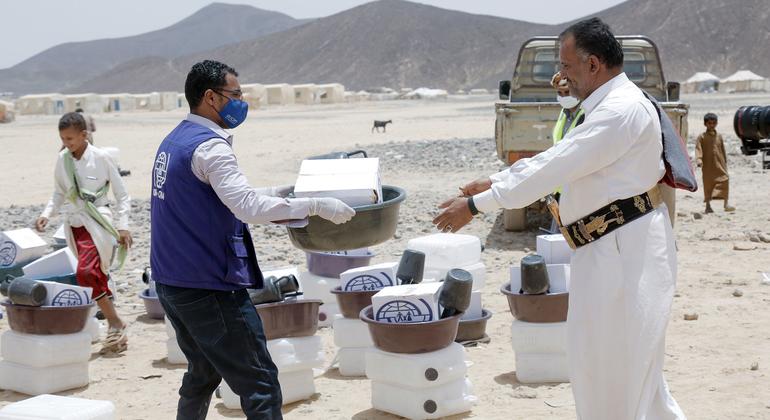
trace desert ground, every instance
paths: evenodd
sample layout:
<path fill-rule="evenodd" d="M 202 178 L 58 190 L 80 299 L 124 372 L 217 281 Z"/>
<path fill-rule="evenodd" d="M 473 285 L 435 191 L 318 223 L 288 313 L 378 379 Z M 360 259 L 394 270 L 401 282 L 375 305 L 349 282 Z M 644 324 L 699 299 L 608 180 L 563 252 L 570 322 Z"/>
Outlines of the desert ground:
<path fill-rule="evenodd" d="M 718 129 L 727 140 L 731 201 L 738 211 L 726 214 L 717 201 L 714 214 L 703 214 L 703 193 L 678 191 L 676 229 L 679 261 L 678 290 L 674 300 L 667 337 L 665 375 L 674 396 L 690 419 L 770 419 L 770 285 L 761 285 L 761 272 L 770 272 L 770 243 L 761 242 L 770 235 L 770 171 L 760 169 L 759 158 L 741 156 L 732 126 L 733 114 L 739 105 L 770 105 L 770 95 L 684 95 L 683 101 L 690 103 L 689 146 L 703 129 L 702 115 L 714 111 L 721 117 Z M 401 208 L 399 228 L 392 241 L 373 247 L 376 262 L 396 261 L 410 238 L 435 232 L 430 222 L 438 204 L 465 182 L 503 168 L 495 153 L 493 96 L 460 96 L 441 101 L 393 101 L 335 105 L 273 107 L 251 112 L 245 125 L 235 130 L 235 148 L 241 167 L 254 186 L 292 184 L 303 157 L 339 150 L 364 149 L 381 160 L 383 183 L 405 187 L 409 197 Z M 93 345 L 90 386 L 62 393 L 73 396 L 114 401 L 120 419 L 166 419 L 174 417 L 178 390 L 185 367 L 166 363 L 164 321 L 149 320 L 137 295 L 143 288 L 140 272 L 149 262 L 149 177 L 157 145 L 186 113 L 180 110 L 172 112 L 96 114 L 95 145 L 120 147 L 120 165 L 133 173 L 124 179 L 133 199 L 131 219 L 135 245 L 125 270 L 115 275 L 118 311 L 129 323 L 129 350 L 117 357 L 99 357 L 99 345 Z M 479 401 L 470 412 L 455 418 L 502 419 L 574 419 L 574 404 L 569 384 L 524 385 L 517 381 L 510 334 L 511 315 L 499 287 L 507 281 L 509 265 L 535 249 L 536 224 L 524 233 L 504 232 L 500 213 L 479 216 L 461 232 L 479 236 L 486 248 L 481 257 L 488 270 L 482 305 L 495 312 L 486 329 L 491 342 L 466 349 L 472 363 L 468 373 Z M 56 116 L 21 116 L 13 123 L 0 126 L 0 230 L 30 227 L 53 190 L 53 168 L 59 146 Z M 315 379 L 317 392 L 311 399 L 283 407 L 286 419 L 390 419 L 396 417 L 371 409 L 369 380 L 342 378 L 333 367 Z M 291 245 L 283 227 L 259 225 L 252 230 L 263 269 L 292 265 L 305 269 L 305 254 Z M 239 410 L 227 410 L 219 398 L 212 399 L 209 419 L 244 418 Z M 320 329 L 329 363 L 336 354 L 330 329 Z M 385 134 L 370 133 L 373 119 L 393 119 Z M 0 407 L 27 397 L 13 392 L 0 390 Z M 54 219 L 44 237 L 50 239 L 58 223 Z M 684 313 L 698 313 L 697 321 L 684 321 Z M 8 328 L 6 319 L 1 321 L 0 333 Z M 587 279 L 572 278 L 573 285 Z"/>

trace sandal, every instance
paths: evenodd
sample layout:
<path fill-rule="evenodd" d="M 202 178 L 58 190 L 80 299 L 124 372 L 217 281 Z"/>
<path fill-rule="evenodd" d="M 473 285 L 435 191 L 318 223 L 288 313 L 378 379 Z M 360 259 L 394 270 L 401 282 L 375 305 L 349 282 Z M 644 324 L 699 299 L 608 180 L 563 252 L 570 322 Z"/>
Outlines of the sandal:
<path fill-rule="evenodd" d="M 124 324 L 124 327 L 120 329 L 116 328 L 111 328 L 109 329 L 106 337 L 103 342 L 103 347 L 100 353 L 102 354 L 111 353 L 109 352 L 119 353 L 124 352 L 127 348 L 127 334 L 126 327 Z"/>

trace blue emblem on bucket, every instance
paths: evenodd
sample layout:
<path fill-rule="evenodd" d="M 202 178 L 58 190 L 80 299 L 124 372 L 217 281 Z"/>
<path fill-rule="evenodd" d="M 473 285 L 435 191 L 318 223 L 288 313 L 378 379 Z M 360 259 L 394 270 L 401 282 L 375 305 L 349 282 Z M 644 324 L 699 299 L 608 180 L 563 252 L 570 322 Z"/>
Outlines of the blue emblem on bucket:
<path fill-rule="evenodd" d="M 391 301 L 381 307 L 377 312 L 375 317 L 377 321 L 381 321 L 393 323 L 412 323 L 433 321 L 433 312 L 429 304 L 423 299 L 419 299 L 420 306 L 414 302 L 402 300 L 397 300 Z"/>
<path fill-rule="evenodd" d="M 10 241 L 5 241 L 0 247 L 0 266 L 4 267 L 11 266 L 15 260 L 17 254 L 17 250 L 15 244 Z"/>

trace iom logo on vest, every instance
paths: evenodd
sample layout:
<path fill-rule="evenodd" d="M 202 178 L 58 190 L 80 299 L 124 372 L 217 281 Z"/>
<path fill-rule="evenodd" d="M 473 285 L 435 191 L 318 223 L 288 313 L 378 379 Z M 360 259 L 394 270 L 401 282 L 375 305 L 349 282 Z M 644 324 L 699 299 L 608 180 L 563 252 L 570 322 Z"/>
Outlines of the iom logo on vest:
<path fill-rule="evenodd" d="M 153 186 L 152 195 L 161 199 L 165 199 L 165 195 L 162 189 L 167 177 L 167 171 L 168 165 L 171 155 L 164 152 L 159 152 L 154 165 L 153 174 Z"/>

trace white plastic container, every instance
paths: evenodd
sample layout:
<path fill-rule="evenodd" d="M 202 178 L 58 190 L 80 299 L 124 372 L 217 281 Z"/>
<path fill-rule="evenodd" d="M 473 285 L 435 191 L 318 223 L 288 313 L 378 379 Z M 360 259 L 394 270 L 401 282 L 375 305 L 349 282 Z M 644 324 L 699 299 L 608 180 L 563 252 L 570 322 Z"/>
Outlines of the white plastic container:
<path fill-rule="evenodd" d="M 439 233 L 431 235 L 415 238 L 409 241 L 407 247 L 409 249 L 426 253 L 425 267 L 433 269 L 443 269 L 448 270 L 453 268 L 457 268 L 474 264 L 480 261 L 481 257 L 481 243 L 479 238 L 471 235 L 444 233 Z"/>
<path fill-rule="evenodd" d="M 411 419 L 434 419 L 466 412 L 471 410 L 477 399 L 472 393 L 472 385 L 469 380 L 462 378 L 441 386 L 417 390 L 375 381 L 371 382 L 372 402 L 373 408 Z"/>
<path fill-rule="evenodd" d="M 570 248 L 562 234 L 551 234 L 547 235 L 538 235 L 536 239 L 536 246 L 537 254 L 541 255 L 545 260 L 545 264 L 569 264 L 574 251 Z"/>
<path fill-rule="evenodd" d="M 341 317 L 340 310 L 338 305 L 335 301 L 334 303 L 325 303 L 319 307 L 319 327 L 329 327 L 333 325 L 334 320 Z"/>
<path fill-rule="evenodd" d="M 303 291 L 303 299 L 319 299 L 326 303 L 336 303 L 336 298 L 330 291 L 339 285 L 339 279 L 335 278 L 329 278 L 316 275 L 307 271 L 302 272 L 298 278 L 300 285 L 300 291 Z"/>
<path fill-rule="evenodd" d="M 310 336 L 308 337 L 302 337 L 284 338 L 267 341 L 267 347 L 273 361 L 276 365 L 279 371 L 285 373 L 316 368 L 323 366 L 325 359 L 320 336 Z"/>
<path fill-rule="evenodd" d="M 265 278 L 272 276 L 278 278 L 290 275 L 293 275 L 297 278 L 299 278 L 299 272 L 296 266 L 287 266 L 266 270 L 262 272 Z"/>
<path fill-rule="evenodd" d="M 91 316 L 86 323 L 85 328 L 84 326 L 83 332 L 85 332 L 89 335 L 91 339 L 91 343 L 96 343 L 100 341 L 101 332 L 104 328 L 100 322 L 96 318 Z"/>
<path fill-rule="evenodd" d="M 370 347 L 374 345 L 367 325 L 359 319 L 338 318 L 333 321 L 333 334 L 335 346 L 342 348 L 351 347 Z"/>
<path fill-rule="evenodd" d="M 0 420 L 115 420 L 115 406 L 111 401 L 95 400 L 44 394 L 17 402 L 0 409 Z"/>
<path fill-rule="evenodd" d="M 548 273 L 550 285 L 550 293 L 561 293 L 568 292 L 570 280 L 570 265 L 566 264 L 546 264 L 546 268 Z M 510 267 L 510 282 L 512 291 L 517 292 L 521 289 L 521 270 L 520 266 L 515 265 Z"/>
<path fill-rule="evenodd" d="M 24 365 L 31 367 L 40 368 L 84 362 L 88 362 L 91 355 L 91 335 L 85 331 L 73 334 L 47 335 L 24 334 L 11 330 L 6 330 L 0 338 L 0 351 L 5 361 Z"/>
<path fill-rule="evenodd" d="M 390 262 L 351 269 L 341 273 L 339 284 L 342 290 L 347 291 L 379 290 L 385 287 L 394 286 L 397 284 L 396 274 L 399 262 Z"/>
<path fill-rule="evenodd" d="M 340 348 L 338 352 L 338 369 L 341 376 L 350 377 L 362 377 L 366 376 L 366 352 L 372 347 L 350 347 L 346 348 Z"/>
<path fill-rule="evenodd" d="M 481 291 L 472 291 L 471 296 L 470 304 L 468 308 L 465 312 L 461 317 L 461 320 L 472 319 L 477 319 L 482 317 L 482 312 Z"/>
<path fill-rule="evenodd" d="M 516 353 L 515 357 L 516 365 L 516 376 L 518 381 L 522 383 L 556 383 L 569 382 L 569 375 L 566 354 L 522 353 Z"/>
<path fill-rule="evenodd" d="M 450 267 L 437 267 L 439 268 L 425 266 L 425 269 L 423 282 L 443 281 L 445 279 L 447 272 L 451 269 L 458 268 L 469 272 L 473 279 L 472 291 L 482 291 L 486 283 L 486 265 L 482 262 L 476 262 L 476 263 L 464 266 Z"/>
<path fill-rule="evenodd" d="M 24 266 L 23 269 L 25 276 L 35 279 L 46 278 L 71 274 L 76 272 L 77 266 L 77 260 L 68 247 L 66 247 L 41 257 Z"/>
<path fill-rule="evenodd" d="M 515 353 L 521 353 L 566 354 L 567 347 L 566 322 L 546 323 L 535 323 L 525 322 L 514 319 L 511 326 L 512 346 Z"/>
<path fill-rule="evenodd" d="M 0 364 L 0 388 L 30 395 L 35 395 L 55 393 L 88 385 L 89 381 L 89 365 L 88 361 L 70 364 L 42 368 L 32 367 L 3 360 Z"/>
<path fill-rule="evenodd" d="M 91 301 L 92 291 L 92 287 L 84 287 L 61 283 L 48 281 L 39 281 L 47 290 L 47 294 L 44 303 L 45 306 L 77 306 L 89 304 Z"/>
<path fill-rule="evenodd" d="M 166 315 L 165 317 L 164 315 L 164 324 L 168 339 L 169 338 L 176 338 L 176 333 L 171 322 Z"/>
<path fill-rule="evenodd" d="M 166 340 L 167 354 L 167 362 L 170 364 L 174 364 L 187 365 L 187 360 L 184 354 L 181 350 L 177 341 L 176 338 L 170 338 Z"/>
<path fill-rule="evenodd" d="M 382 322 L 397 323 L 403 323 L 426 322 L 436 320 L 440 317 L 438 299 L 442 285 L 439 281 L 438 282 L 424 283 L 386 287 L 372 296 L 372 303 L 375 319 Z"/>
<path fill-rule="evenodd" d="M 283 373 L 279 372 L 278 377 L 281 389 L 283 400 L 283 405 L 306 399 L 312 396 L 315 392 L 314 378 L 312 370 L 302 370 L 293 372 Z M 219 388 L 225 407 L 229 409 L 241 409 L 239 396 L 232 391 L 227 384 L 223 381 Z"/>
<path fill-rule="evenodd" d="M 464 378 L 467 372 L 467 365 L 465 361 L 465 348 L 457 343 L 453 343 L 449 346 L 437 351 L 419 354 L 404 354 L 385 352 L 372 347 L 366 354 L 366 375 L 370 380 L 416 389 L 431 388 Z"/>
<path fill-rule="evenodd" d="M 48 243 L 29 228 L 5 231 L 0 234 L 0 267 L 10 267 L 15 265 L 27 263 L 43 256 L 49 247 Z"/>

